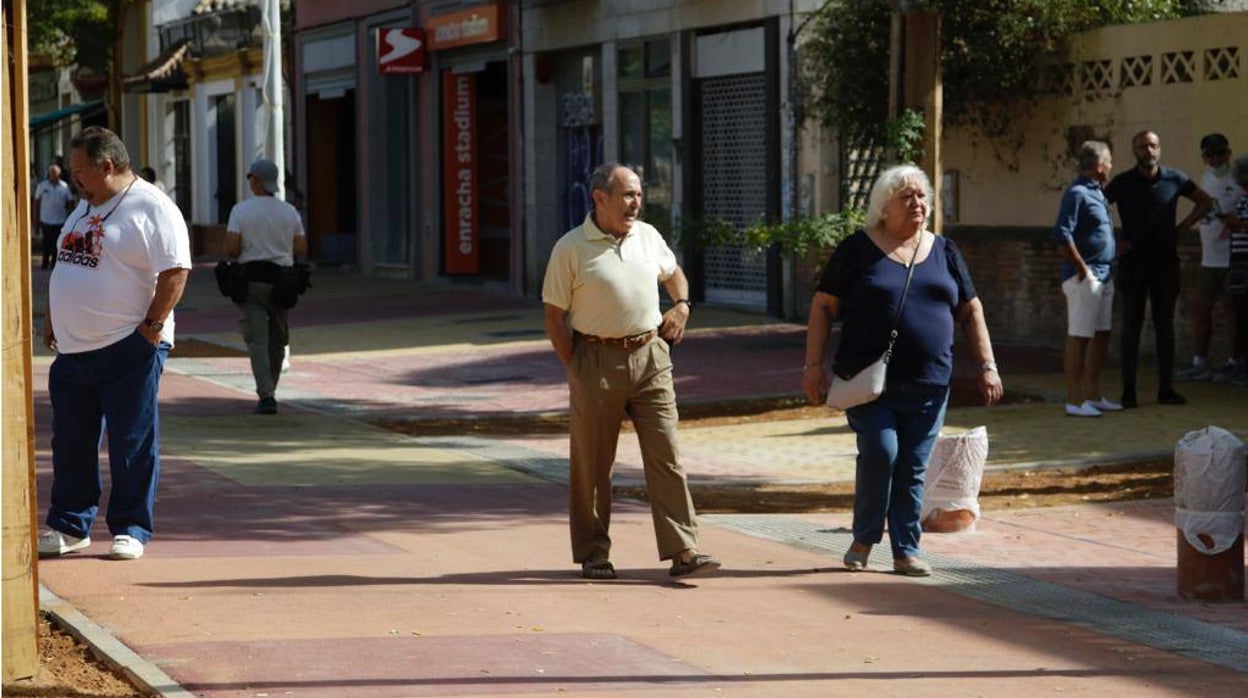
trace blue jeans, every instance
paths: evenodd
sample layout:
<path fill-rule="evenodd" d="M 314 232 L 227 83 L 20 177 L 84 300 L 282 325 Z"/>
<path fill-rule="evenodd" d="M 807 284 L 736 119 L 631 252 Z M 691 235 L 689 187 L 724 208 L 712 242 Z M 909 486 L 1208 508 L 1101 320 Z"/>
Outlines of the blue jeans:
<path fill-rule="evenodd" d="M 129 535 L 146 544 L 150 539 L 159 465 L 157 393 L 163 366 L 171 346 L 163 341 L 157 348 L 136 331 L 117 343 L 94 351 L 57 355 L 49 371 L 49 391 L 53 412 L 52 422 L 53 478 L 51 501 L 46 520 L 48 527 L 77 538 L 87 537 L 96 515 L 103 487 L 99 464 L 99 449 L 102 430 L 107 429 L 111 490 L 106 518 L 111 535 Z"/>
<path fill-rule="evenodd" d="M 874 545 L 882 540 L 885 521 L 887 520 L 894 559 L 919 555 L 920 519 L 925 473 L 936 438 L 943 425 L 949 393 L 949 386 L 935 386 L 912 383 L 890 384 L 878 400 L 847 410 L 848 423 L 856 434 L 858 450 L 853 525 L 854 541 L 861 544 Z"/>

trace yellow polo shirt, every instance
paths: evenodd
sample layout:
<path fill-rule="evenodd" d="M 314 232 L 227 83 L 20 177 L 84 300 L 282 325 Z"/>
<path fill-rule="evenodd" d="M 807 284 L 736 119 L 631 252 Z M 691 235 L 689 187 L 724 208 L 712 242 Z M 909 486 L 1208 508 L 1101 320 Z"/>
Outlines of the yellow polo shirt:
<path fill-rule="evenodd" d="M 546 272 L 542 295 L 543 302 L 568 311 L 572 328 L 580 333 L 612 338 L 637 335 L 657 328 L 662 320 L 659 304 L 658 282 L 666 281 L 677 269 L 676 257 L 660 233 L 653 226 L 638 220 L 619 242 L 597 227 L 589 215 L 583 224 L 562 236 L 553 248 Z"/>

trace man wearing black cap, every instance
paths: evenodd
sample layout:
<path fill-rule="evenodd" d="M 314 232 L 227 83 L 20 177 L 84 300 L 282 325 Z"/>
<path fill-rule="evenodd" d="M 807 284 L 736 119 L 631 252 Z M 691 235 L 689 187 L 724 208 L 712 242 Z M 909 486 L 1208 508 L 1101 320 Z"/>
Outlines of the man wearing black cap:
<path fill-rule="evenodd" d="M 1215 372 L 1209 364 L 1208 358 L 1213 326 L 1213 310 L 1219 297 L 1225 296 L 1228 270 L 1230 262 L 1230 230 L 1219 216 L 1233 211 L 1241 192 L 1231 170 L 1231 151 L 1228 139 L 1221 133 L 1211 133 L 1200 140 L 1201 157 L 1206 166 L 1200 187 L 1214 198 L 1215 208 L 1200 222 L 1201 262 L 1190 306 L 1193 328 L 1193 356 L 1191 366 L 1177 376 L 1179 380 L 1200 381 L 1213 379 L 1224 380 L 1232 379 L 1243 370 L 1235 358 L 1241 355 L 1240 338 L 1233 322 L 1233 310 L 1230 325 L 1231 353 L 1225 365 Z"/>
<path fill-rule="evenodd" d="M 1155 335 L 1159 378 L 1157 402 L 1164 405 L 1184 405 L 1188 401 L 1173 388 L 1175 343 L 1174 312 L 1180 289 L 1180 269 L 1177 247 L 1179 234 L 1187 232 L 1213 208 L 1213 200 L 1182 172 L 1159 164 L 1161 148 L 1159 136 L 1151 131 L 1141 131 L 1132 138 L 1132 150 L 1137 166 L 1116 176 L 1104 190 L 1107 200 L 1117 205 L 1123 228 L 1117 246 L 1120 251 L 1117 291 L 1123 302 L 1123 327 L 1120 356 L 1123 392 L 1121 402 L 1125 408 L 1138 407 L 1137 380 L 1139 345 L 1144 322 L 1146 305 L 1150 306 Z M 1177 207 L 1180 196 L 1196 202 L 1192 210 L 1176 227 Z"/>
<path fill-rule="evenodd" d="M 279 190 L 279 170 L 271 160 L 259 159 L 252 164 L 246 177 L 253 197 L 234 206 L 229 217 L 225 242 L 226 254 L 246 266 L 248 292 L 246 300 L 237 304 L 240 311 L 240 326 L 246 343 L 259 401 L 255 413 L 260 414 L 277 414 L 275 393 L 289 336 L 287 309 L 274 303 L 273 292 L 280 268 L 293 266 L 295 259 L 306 254 L 307 244 L 300 216 L 294 207 L 274 196 Z"/>

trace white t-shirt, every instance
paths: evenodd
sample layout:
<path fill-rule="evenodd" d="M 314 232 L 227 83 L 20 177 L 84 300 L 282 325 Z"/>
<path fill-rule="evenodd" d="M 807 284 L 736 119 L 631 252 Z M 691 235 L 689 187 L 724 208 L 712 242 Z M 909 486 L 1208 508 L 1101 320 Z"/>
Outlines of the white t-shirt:
<path fill-rule="evenodd" d="M 41 223 L 51 225 L 61 225 L 66 221 L 68 208 L 74 201 L 74 196 L 67 183 L 63 180 L 59 180 L 54 184 L 49 180 L 45 179 L 37 185 L 34 195 L 39 204 L 39 218 Z"/>
<path fill-rule="evenodd" d="M 80 353 L 110 346 L 132 334 L 145 317 L 155 293 L 158 274 L 169 269 L 192 267 L 188 229 L 175 203 L 151 184 L 137 177 L 128 192 L 123 190 L 99 206 L 90 206 L 85 199 L 79 202 L 58 238 L 56 263 L 49 284 L 51 319 L 59 350 L 63 353 Z M 162 329 L 162 340 L 174 343 L 174 318 L 171 312 Z"/>
<path fill-rule="evenodd" d="M 242 263 L 254 261 L 270 261 L 282 266 L 291 266 L 294 261 L 292 255 L 294 237 L 304 235 L 301 219 L 297 210 L 290 204 L 273 196 L 255 196 L 234 206 L 230 213 L 226 231 L 241 234 L 242 249 L 238 261 Z"/>
<path fill-rule="evenodd" d="M 568 311 L 572 328 L 580 333 L 610 338 L 627 337 L 657 329 L 663 320 L 659 305 L 658 282 L 668 280 L 677 269 L 676 258 L 659 231 L 647 223 L 638 220 L 619 242 L 596 226 L 590 214 L 582 225 L 566 233 L 554 246 L 545 276 L 542 294 L 543 302 Z"/>
<path fill-rule="evenodd" d="M 1220 177 L 1207 167 L 1200 183 L 1201 188 L 1213 198 L 1216 204 L 1199 225 L 1202 250 L 1201 267 L 1228 268 L 1230 261 L 1230 231 L 1217 216 L 1235 211 L 1235 205 L 1241 193 L 1240 187 L 1236 183 L 1230 168 L 1225 175 Z"/>

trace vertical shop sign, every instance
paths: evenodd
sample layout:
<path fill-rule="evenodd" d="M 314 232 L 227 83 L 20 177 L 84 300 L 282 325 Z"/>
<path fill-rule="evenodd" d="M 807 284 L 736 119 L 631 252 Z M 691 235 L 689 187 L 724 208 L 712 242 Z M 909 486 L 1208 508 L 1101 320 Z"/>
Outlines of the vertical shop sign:
<path fill-rule="evenodd" d="M 455 74 L 448 70 L 444 72 L 443 89 L 443 160 L 444 164 L 443 179 L 445 219 L 444 241 L 445 255 L 445 273 L 450 274 L 476 274 L 480 268 L 477 165 L 476 113 L 476 81 L 473 73 Z"/>

